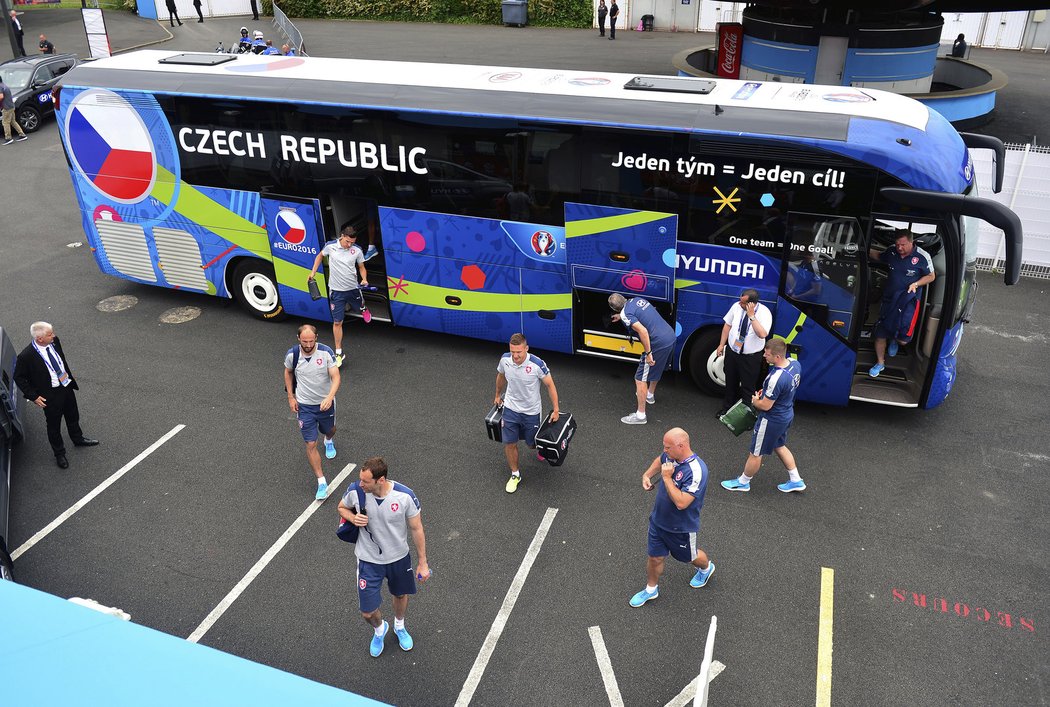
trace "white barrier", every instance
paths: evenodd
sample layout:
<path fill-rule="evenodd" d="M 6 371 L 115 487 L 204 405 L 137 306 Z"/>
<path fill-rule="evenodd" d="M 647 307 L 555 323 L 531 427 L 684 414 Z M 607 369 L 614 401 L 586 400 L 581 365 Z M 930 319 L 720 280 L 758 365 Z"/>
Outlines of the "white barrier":
<path fill-rule="evenodd" d="M 717 628 L 717 616 L 712 616 L 704 653 L 704 657 L 699 675 L 697 677 L 696 690 L 696 694 L 693 701 L 693 707 L 707 707 L 708 701 L 708 691 L 711 677 L 710 675 L 713 659 L 714 640 Z"/>

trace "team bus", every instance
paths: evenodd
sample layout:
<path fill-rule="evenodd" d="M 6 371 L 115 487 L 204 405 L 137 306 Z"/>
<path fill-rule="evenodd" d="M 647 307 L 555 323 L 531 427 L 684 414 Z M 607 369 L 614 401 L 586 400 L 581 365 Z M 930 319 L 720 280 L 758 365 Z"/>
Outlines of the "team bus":
<path fill-rule="evenodd" d="M 375 291 L 366 295 L 374 320 L 501 342 L 521 330 L 534 348 L 635 361 L 642 348 L 618 325 L 608 325 L 608 294 L 646 297 L 675 328 L 678 337 L 672 365 L 713 393 L 722 387 L 721 359 L 715 356 L 723 317 L 745 288 L 755 288 L 774 311 L 773 333 L 785 339 L 806 370 L 799 398 L 842 406 L 852 399 L 927 409 L 942 402 L 956 378 L 956 352 L 975 297 L 976 218 L 1005 231 L 1008 285 L 1020 276 L 1020 222 L 1006 207 L 977 196 L 969 147 L 996 147 L 1001 176 L 1003 148 L 995 139 L 961 135 L 939 114 L 906 97 L 868 89 L 551 70 L 333 59 L 138 51 L 77 66 L 54 92 L 64 146 L 88 241 L 102 272 L 133 281 L 233 298 L 264 320 L 288 315 L 331 321 L 328 299 L 311 299 L 306 279 L 318 250 L 347 224 L 355 226 Z M 874 359 L 872 334 L 887 273 L 867 252 L 888 247 L 901 227 L 914 231 L 935 265 L 937 278 L 923 293 L 914 338 L 875 381 L 866 374 Z"/>

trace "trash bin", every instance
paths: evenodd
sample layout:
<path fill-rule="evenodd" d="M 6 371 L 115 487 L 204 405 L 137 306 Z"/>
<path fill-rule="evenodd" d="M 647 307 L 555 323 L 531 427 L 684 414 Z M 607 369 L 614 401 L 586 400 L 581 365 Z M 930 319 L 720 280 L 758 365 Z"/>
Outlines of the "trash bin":
<path fill-rule="evenodd" d="M 513 25 L 523 27 L 527 24 L 528 19 L 527 14 L 527 0 L 502 0 L 502 15 L 503 23 L 507 26 Z"/>
<path fill-rule="evenodd" d="M 650 14 L 646 14 L 641 17 L 643 31 L 653 31 L 654 19 L 654 15 Z"/>

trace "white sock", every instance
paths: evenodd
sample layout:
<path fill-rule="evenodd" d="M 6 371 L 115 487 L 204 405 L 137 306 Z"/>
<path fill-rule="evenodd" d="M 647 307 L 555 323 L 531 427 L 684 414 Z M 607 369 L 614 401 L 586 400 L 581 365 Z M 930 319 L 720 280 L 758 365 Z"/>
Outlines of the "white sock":
<path fill-rule="evenodd" d="M 749 484 L 751 479 L 744 474 L 743 474 L 739 477 L 738 482 L 742 484 Z"/>
<path fill-rule="evenodd" d="M 383 635 L 384 633 L 384 627 L 382 621 L 380 625 L 380 626 L 375 628 L 374 630 L 375 636 L 379 637 Z"/>
<path fill-rule="evenodd" d="M 636 416 L 641 419 L 646 419 L 646 413 L 642 411 L 636 411 Z"/>
<path fill-rule="evenodd" d="M 518 470 L 513 470 L 512 472 L 511 470 L 511 475 L 515 477 L 520 477 L 520 471 Z"/>
<path fill-rule="evenodd" d="M 329 437 L 325 436 L 324 438 L 324 442 L 325 444 L 329 444 L 333 442 L 334 441 L 334 437 Z"/>
<path fill-rule="evenodd" d="M 646 592 L 648 593 L 652 593 L 657 590 L 658 585 L 646 585 Z"/>
<path fill-rule="evenodd" d="M 404 630 L 404 619 L 399 619 L 395 617 L 394 626 L 395 630 Z"/>
<path fill-rule="evenodd" d="M 342 349 L 337 347 L 336 352 L 337 355 L 342 353 Z"/>
<path fill-rule="evenodd" d="M 789 480 L 792 482 L 797 482 L 802 480 L 797 468 L 788 470 Z"/>
<path fill-rule="evenodd" d="M 317 478 L 318 483 L 318 487 L 319 486 L 323 484 L 327 484 L 327 482 L 324 476 Z"/>

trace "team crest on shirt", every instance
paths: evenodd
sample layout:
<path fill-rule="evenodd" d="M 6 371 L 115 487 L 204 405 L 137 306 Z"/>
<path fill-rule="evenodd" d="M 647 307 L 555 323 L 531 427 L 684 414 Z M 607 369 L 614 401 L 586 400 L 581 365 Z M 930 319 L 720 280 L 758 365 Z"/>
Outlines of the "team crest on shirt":
<path fill-rule="evenodd" d="M 323 362 L 319 356 L 317 359 L 317 364 L 318 366 L 322 366 L 323 364 Z"/>
<path fill-rule="evenodd" d="M 674 477 L 676 481 L 681 481 L 683 477 L 683 473 L 682 471 L 678 471 L 675 475 L 675 477 Z"/>
<path fill-rule="evenodd" d="M 367 587 L 367 581 L 364 579 L 360 579 L 359 582 L 359 588 L 364 591 Z"/>
<path fill-rule="evenodd" d="M 532 367 L 530 366 L 526 366 L 525 371 L 527 373 L 531 373 Z"/>
<path fill-rule="evenodd" d="M 912 257 L 911 262 L 914 265 L 918 264 L 919 260 L 919 258 L 917 257 Z"/>
<path fill-rule="evenodd" d="M 399 504 L 395 502 L 390 505 L 390 508 L 392 512 L 397 512 L 399 507 Z"/>

